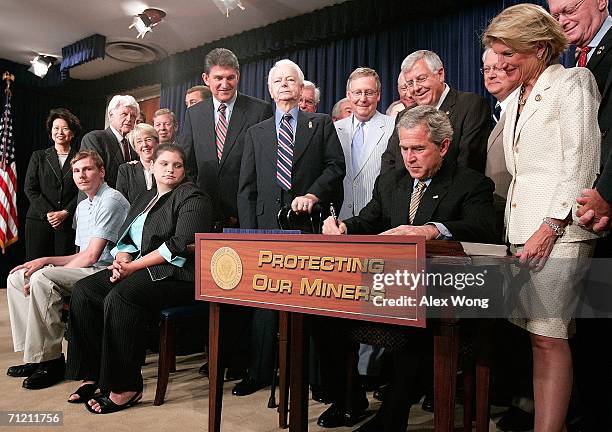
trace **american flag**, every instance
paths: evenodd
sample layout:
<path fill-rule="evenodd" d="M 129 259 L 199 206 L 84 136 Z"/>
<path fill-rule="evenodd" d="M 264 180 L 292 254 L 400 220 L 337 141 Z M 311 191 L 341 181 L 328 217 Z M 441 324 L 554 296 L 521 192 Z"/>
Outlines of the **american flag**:
<path fill-rule="evenodd" d="M 16 171 L 15 148 L 13 138 L 10 97 L 7 93 L 6 101 L 0 124 L 0 248 L 4 254 L 6 248 L 17 240 L 18 236 L 17 197 L 17 180 Z"/>

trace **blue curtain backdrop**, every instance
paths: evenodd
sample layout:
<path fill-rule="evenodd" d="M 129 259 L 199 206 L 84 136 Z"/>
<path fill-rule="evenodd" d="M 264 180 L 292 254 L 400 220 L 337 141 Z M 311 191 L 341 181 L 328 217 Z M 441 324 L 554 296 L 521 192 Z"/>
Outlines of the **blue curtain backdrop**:
<path fill-rule="evenodd" d="M 428 16 L 416 14 L 409 15 L 402 22 L 365 32 L 338 37 L 337 33 L 329 40 L 317 40 L 309 46 L 270 53 L 254 60 L 241 61 L 241 75 L 239 90 L 248 95 L 270 100 L 267 88 L 267 73 L 277 59 L 289 58 L 301 66 L 306 78 L 316 83 L 321 90 L 320 112 L 330 113 L 334 103 L 345 95 L 346 80 L 351 71 L 360 66 L 372 67 L 379 73 L 382 83 L 382 94 L 378 110 L 384 112 L 388 105 L 398 98 L 396 84 L 401 63 L 405 56 L 418 49 L 429 49 L 439 54 L 445 66 L 447 83 L 457 89 L 479 93 L 487 97 L 480 72 L 482 47 L 479 39 L 489 21 L 506 7 L 523 2 L 516 0 L 498 0 L 475 4 L 472 2 L 465 7 L 447 13 L 440 11 Z M 169 70 L 166 76 L 173 76 L 175 80 L 162 81 L 161 106 L 171 108 L 176 114 L 181 123 L 185 110 L 183 99 L 186 89 L 192 84 L 201 84 L 201 69 L 186 76 L 175 70 Z M 205 52 L 199 51 L 190 58 L 192 68 L 194 62 L 202 64 Z M 175 62 L 165 66 L 185 66 L 185 62 Z M 545 1 L 532 1 L 534 3 L 546 6 Z M 231 49 L 234 41 L 228 40 L 227 47 Z M 308 37 L 306 32 L 312 29 L 304 28 L 304 39 Z M 225 45 L 221 41 L 210 47 Z M 402 2 L 402 7 L 414 2 Z M 250 36 L 243 33 L 243 38 Z"/>

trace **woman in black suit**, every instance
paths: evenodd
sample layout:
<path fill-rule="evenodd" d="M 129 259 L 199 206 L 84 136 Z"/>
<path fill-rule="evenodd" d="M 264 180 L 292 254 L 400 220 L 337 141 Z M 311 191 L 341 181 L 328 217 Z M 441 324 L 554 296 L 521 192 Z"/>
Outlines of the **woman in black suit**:
<path fill-rule="evenodd" d="M 26 253 L 28 261 L 44 256 L 67 255 L 73 254 L 75 250 L 75 232 L 71 225 L 71 218 L 75 210 L 78 190 L 73 180 L 70 161 L 77 151 L 71 146 L 72 141 L 81 131 L 79 119 L 67 109 L 57 108 L 51 110 L 46 122 L 47 131 L 54 143 L 53 147 L 35 151 L 30 160 L 26 174 L 24 190 L 30 204 L 26 217 Z"/>
<path fill-rule="evenodd" d="M 158 322 L 160 309 L 188 304 L 194 301 L 195 267 L 193 253 L 188 253 L 188 245 L 194 243 L 194 233 L 210 231 L 212 218 L 211 201 L 193 183 L 185 181 L 184 152 L 179 146 L 164 143 L 155 151 L 153 169 L 158 188 L 142 194 L 133 204 L 122 228 L 117 247 L 111 252 L 115 259 L 109 268 L 81 280 L 74 286 L 70 309 L 71 335 L 68 356 L 68 376 L 85 380 L 69 399 L 71 403 L 86 402 L 86 408 L 94 414 L 115 412 L 137 403 L 142 396 L 142 383 L 141 367 L 146 345 L 143 335 L 148 324 Z M 102 389 L 102 395 L 93 398 L 96 388 Z"/>
<path fill-rule="evenodd" d="M 151 125 L 144 123 L 138 123 L 129 134 L 129 141 L 139 156 L 139 161 L 127 162 L 119 166 L 116 185 L 116 189 L 123 194 L 130 204 L 133 204 L 138 196 L 142 193 L 155 187 L 155 182 L 152 175 L 151 165 L 154 152 L 159 143 L 159 139 L 158 134 Z"/>

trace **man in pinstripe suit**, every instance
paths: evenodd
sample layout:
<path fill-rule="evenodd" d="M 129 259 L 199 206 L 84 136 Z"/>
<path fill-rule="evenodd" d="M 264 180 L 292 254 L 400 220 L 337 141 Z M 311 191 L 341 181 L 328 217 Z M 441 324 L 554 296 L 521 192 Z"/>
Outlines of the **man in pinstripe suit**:
<path fill-rule="evenodd" d="M 352 115 L 335 123 L 336 130 L 343 149 L 347 171 L 343 184 L 344 188 L 344 200 L 340 213 L 342 220 L 358 215 L 362 208 L 370 201 L 375 181 L 380 172 L 381 164 L 381 157 L 394 130 L 394 119 L 377 111 L 377 105 L 380 100 L 381 81 L 377 73 L 374 69 L 359 67 L 350 74 L 347 82 L 346 95 L 351 105 Z M 376 360 L 382 353 L 382 349 L 362 344 L 359 353 L 359 373 L 363 375 L 378 374 L 376 370 L 378 365 Z"/>

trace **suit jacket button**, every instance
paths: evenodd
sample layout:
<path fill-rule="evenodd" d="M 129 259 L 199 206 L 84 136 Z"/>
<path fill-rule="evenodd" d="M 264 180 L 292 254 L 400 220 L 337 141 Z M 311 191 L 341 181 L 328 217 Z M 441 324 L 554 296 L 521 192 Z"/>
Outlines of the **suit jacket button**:
<path fill-rule="evenodd" d="M 351 209 L 354 207 L 352 206 L 354 205 L 350 204 L 349 203 L 348 208 L 352 208 Z"/>
<path fill-rule="evenodd" d="M 511 204 L 512 208 L 516 208 L 517 204 L 515 203 L 513 203 Z"/>

